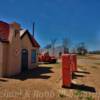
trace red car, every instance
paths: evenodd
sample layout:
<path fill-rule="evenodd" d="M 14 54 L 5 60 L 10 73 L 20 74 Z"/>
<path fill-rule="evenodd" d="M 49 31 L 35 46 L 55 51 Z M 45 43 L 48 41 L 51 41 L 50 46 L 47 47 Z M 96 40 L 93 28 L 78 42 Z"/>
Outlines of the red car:
<path fill-rule="evenodd" d="M 56 57 L 55 56 L 51 56 L 47 53 L 43 53 L 45 54 L 40 54 L 38 58 L 39 60 L 39 62 L 43 62 L 52 63 L 56 63 L 57 61 Z"/>

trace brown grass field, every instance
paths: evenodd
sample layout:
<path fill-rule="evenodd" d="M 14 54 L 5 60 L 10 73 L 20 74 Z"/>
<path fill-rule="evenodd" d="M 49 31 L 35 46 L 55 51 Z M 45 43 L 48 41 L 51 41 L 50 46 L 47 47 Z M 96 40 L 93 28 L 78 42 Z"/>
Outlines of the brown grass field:
<path fill-rule="evenodd" d="M 70 88 L 62 88 L 62 83 L 61 64 L 60 62 L 56 64 L 40 64 L 38 68 L 35 69 L 19 75 L 10 77 L 11 78 L 0 78 L 0 100 L 100 100 L 100 55 L 88 55 L 84 57 L 80 56 L 78 58 L 78 72 L 74 73 L 72 82 L 73 84 L 74 85 Z"/>

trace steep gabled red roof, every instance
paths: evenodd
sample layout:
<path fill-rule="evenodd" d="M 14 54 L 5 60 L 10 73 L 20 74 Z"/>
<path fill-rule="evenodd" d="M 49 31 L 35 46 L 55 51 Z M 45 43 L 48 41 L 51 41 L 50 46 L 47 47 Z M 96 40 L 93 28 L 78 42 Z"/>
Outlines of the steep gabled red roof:
<path fill-rule="evenodd" d="M 32 36 L 28 30 L 24 30 L 24 32 L 22 29 L 23 33 L 21 33 L 21 40 L 23 38 L 25 34 L 27 34 L 33 46 L 34 47 L 39 48 L 40 46 L 33 36 Z"/>
<path fill-rule="evenodd" d="M 0 22 L 0 41 L 3 42 L 8 42 L 9 34 L 9 24 L 5 22 L 1 21 Z"/>
<path fill-rule="evenodd" d="M 31 36 L 31 39 L 32 43 L 34 46 L 35 47 L 39 48 L 40 46 L 33 36 Z"/>

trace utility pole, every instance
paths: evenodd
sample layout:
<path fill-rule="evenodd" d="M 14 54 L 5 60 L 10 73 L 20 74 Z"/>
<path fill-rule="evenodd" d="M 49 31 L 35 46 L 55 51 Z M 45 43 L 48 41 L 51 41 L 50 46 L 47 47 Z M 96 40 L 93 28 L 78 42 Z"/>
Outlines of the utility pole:
<path fill-rule="evenodd" d="M 35 23 L 34 21 L 32 26 L 34 27 L 32 28 L 33 34 L 33 38 L 35 34 L 34 35 L 35 31 Z"/>

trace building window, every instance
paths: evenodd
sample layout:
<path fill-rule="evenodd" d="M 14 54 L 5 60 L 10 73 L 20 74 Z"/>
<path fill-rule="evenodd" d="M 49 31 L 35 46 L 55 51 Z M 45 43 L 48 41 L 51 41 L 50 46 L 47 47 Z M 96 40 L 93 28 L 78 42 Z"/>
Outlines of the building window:
<path fill-rule="evenodd" d="M 36 63 L 36 57 L 37 59 L 36 54 L 36 50 L 32 50 L 32 63 Z"/>

